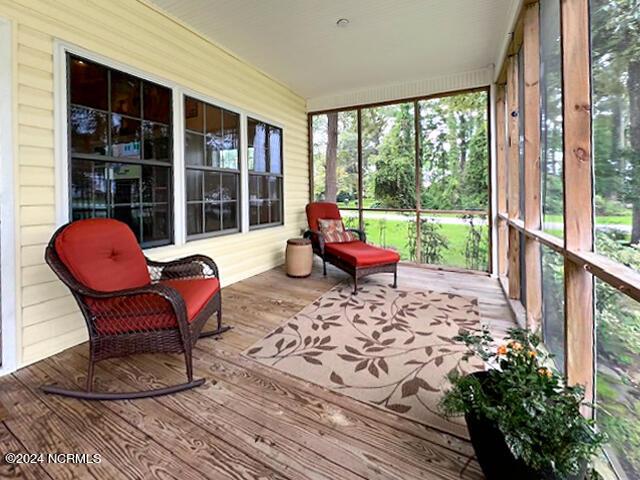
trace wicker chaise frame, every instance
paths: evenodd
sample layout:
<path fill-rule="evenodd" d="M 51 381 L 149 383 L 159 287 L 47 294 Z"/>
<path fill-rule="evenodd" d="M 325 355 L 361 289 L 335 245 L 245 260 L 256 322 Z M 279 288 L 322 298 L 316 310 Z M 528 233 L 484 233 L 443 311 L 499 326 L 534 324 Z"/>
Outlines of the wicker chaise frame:
<path fill-rule="evenodd" d="M 309 229 L 305 232 L 304 237 L 311 239 L 313 251 L 323 260 L 323 273 L 326 277 L 326 263 L 328 262 L 347 273 L 353 278 L 354 285 L 353 294 L 357 296 L 358 280 L 366 276 L 379 273 L 393 273 L 394 277 L 393 288 L 397 288 L 397 262 L 384 264 L 380 264 L 364 267 L 358 267 L 349 263 L 330 253 L 325 251 L 325 245 L 324 236 L 318 231 Z M 361 241 L 366 243 L 366 235 L 363 230 L 350 228 L 344 230 L 356 233 Z"/>
<path fill-rule="evenodd" d="M 168 262 L 158 262 L 146 258 L 152 283 L 146 286 L 111 292 L 100 292 L 93 290 L 78 282 L 59 257 L 55 248 L 55 240 L 69 224 L 59 227 L 46 247 L 45 260 L 60 279 L 71 291 L 84 317 L 88 328 L 90 351 L 86 390 L 72 390 L 50 385 L 42 386 L 43 392 L 90 400 L 116 400 L 142 398 L 169 394 L 203 385 L 204 379 L 193 379 L 192 349 L 198 338 L 222 334 L 232 327 L 222 325 L 221 290 L 217 292 L 205 305 L 192 322 L 188 322 L 185 301 L 176 290 L 167 285 L 156 283 L 161 280 L 178 279 L 219 278 L 218 267 L 212 259 L 203 255 L 194 255 Z M 187 383 L 150 390 L 116 393 L 93 391 L 95 364 L 102 360 L 142 353 L 161 353 L 183 353 L 185 358 Z M 96 326 L 96 314 L 87 300 L 123 299 L 124 309 L 120 316 L 135 321 L 136 316 L 153 315 L 154 311 L 149 311 L 149 299 L 156 296 L 167 301 L 178 324 L 173 328 L 152 329 L 146 328 L 126 333 L 108 334 L 99 332 Z M 217 327 L 214 331 L 201 332 L 204 326 L 213 313 L 217 313 Z"/>

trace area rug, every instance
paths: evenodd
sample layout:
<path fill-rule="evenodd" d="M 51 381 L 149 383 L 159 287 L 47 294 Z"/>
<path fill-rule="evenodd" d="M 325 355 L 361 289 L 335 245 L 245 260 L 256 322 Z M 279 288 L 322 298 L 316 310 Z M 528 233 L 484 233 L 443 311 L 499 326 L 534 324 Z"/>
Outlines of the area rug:
<path fill-rule="evenodd" d="M 392 412 L 429 426 L 466 438 L 468 434 L 462 418 L 445 418 L 437 408 L 442 396 L 450 385 L 447 376 L 453 369 L 462 374 L 483 369 L 482 361 L 462 360 L 466 348 L 453 340 L 461 328 L 478 331 L 481 327 L 477 299 L 454 294 L 423 290 L 396 289 L 372 282 L 363 285 L 356 296 L 351 296 L 351 286 L 347 283 L 336 286 L 242 353 L 261 363 L 342 394 Z"/>

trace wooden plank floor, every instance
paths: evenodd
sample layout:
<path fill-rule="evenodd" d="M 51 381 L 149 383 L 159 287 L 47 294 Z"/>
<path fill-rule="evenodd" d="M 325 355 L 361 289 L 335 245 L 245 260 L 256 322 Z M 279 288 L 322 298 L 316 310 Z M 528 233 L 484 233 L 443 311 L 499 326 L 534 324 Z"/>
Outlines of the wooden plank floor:
<path fill-rule="evenodd" d="M 467 441 L 382 411 L 245 359 L 238 354 L 347 276 L 332 268 L 324 278 L 317 267 L 308 279 L 289 279 L 280 267 L 223 289 L 224 320 L 235 327 L 221 339 L 201 339 L 194 353 L 196 375 L 208 379 L 203 387 L 179 394 L 151 399 L 111 402 L 84 402 L 40 393 L 41 384 L 52 382 L 71 387 L 84 384 L 88 346 L 81 345 L 0 379 L 0 402 L 9 412 L 0 425 L 0 453 L 13 452 L 75 453 L 100 454 L 102 462 L 87 465 L 51 463 L 16 467 L 0 463 L 0 478 L 69 479 L 73 478 L 136 479 L 150 478 L 209 479 L 478 479 L 483 478 Z M 398 277 L 401 286 L 458 293 L 479 298 L 482 317 L 499 333 L 513 325 L 510 310 L 497 281 L 486 276 L 402 267 Z M 184 381 L 183 359 L 176 355 L 143 355 L 123 360 L 104 361 L 97 369 L 97 388 L 107 390 L 157 387 Z M 388 282 L 383 274 L 378 281 Z"/>

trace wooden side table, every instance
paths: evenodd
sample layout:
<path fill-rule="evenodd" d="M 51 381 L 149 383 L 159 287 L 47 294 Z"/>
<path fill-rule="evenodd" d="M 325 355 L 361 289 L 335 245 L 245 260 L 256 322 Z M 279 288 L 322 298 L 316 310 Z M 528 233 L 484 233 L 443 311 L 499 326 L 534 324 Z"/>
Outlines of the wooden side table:
<path fill-rule="evenodd" d="M 298 278 L 306 277 L 310 275 L 312 271 L 313 259 L 313 254 L 311 242 L 309 239 L 301 238 L 294 238 L 287 241 L 286 254 L 286 272 L 288 276 Z"/>

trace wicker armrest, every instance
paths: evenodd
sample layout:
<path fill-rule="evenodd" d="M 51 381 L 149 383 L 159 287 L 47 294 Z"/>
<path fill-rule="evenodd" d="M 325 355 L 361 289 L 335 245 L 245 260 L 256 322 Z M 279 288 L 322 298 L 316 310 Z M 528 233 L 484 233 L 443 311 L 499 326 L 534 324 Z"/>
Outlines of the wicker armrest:
<path fill-rule="evenodd" d="M 359 237 L 359 240 L 366 243 L 366 234 L 364 231 L 364 230 L 353 228 L 347 228 L 346 231 L 357 233 Z"/>
<path fill-rule="evenodd" d="M 313 245 L 318 249 L 321 255 L 324 255 L 324 251 L 325 243 L 324 237 L 321 232 L 314 230 L 308 230 L 304 233 L 303 237 L 311 240 Z"/>
<path fill-rule="evenodd" d="M 219 271 L 216 263 L 208 256 L 196 254 L 179 259 L 165 262 L 155 261 L 147 258 L 147 264 L 150 268 L 151 272 L 151 276 L 154 281 L 185 278 L 219 278 Z"/>

